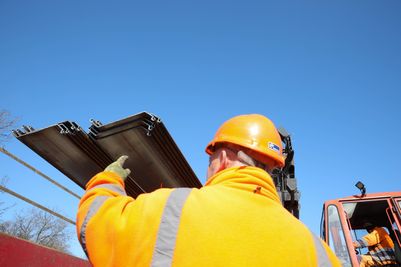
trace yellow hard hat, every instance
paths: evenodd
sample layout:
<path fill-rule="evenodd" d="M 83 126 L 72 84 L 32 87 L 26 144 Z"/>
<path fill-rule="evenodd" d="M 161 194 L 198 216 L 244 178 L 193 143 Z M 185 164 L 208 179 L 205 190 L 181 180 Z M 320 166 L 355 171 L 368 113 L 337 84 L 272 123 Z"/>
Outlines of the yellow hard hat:
<path fill-rule="evenodd" d="M 255 159 L 266 164 L 271 168 L 284 166 L 284 161 L 282 143 L 280 136 L 272 121 L 264 116 L 257 114 L 250 114 L 246 115 L 242 115 L 234 117 L 223 123 L 216 133 L 213 139 L 206 148 L 206 152 L 210 155 L 213 153 L 215 145 L 219 143 L 229 143 L 241 146 L 247 148 L 257 153 Z"/>

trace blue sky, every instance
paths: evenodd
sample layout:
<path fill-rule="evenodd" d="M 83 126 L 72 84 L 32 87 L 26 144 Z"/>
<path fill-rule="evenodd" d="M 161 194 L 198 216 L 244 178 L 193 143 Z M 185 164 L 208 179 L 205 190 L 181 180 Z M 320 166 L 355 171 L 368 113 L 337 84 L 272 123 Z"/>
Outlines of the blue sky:
<path fill-rule="evenodd" d="M 201 181 L 205 181 L 207 157 L 203 150 L 221 123 L 235 115 L 247 113 L 261 113 L 271 118 L 277 126 L 284 126 L 292 135 L 295 151 L 296 175 L 301 196 L 301 220 L 318 234 L 322 204 L 326 200 L 358 193 L 354 185 L 358 179 L 366 184 L 368 192 L 401 191 L 399 171 L 400 164 L 401 108 L 401 2 L 397 0 L 373 1 L 171 1 L 16 1 L 2 0 L 0 4 L 0 109 L 6 109 L 19 119 L 18 125 L 30 125 L 38 129 L 66 120 L 73 120 L 87 130 L 91 117 L 106 123 L 143 111 L 152 112 L 161 118 Z M 0 176 L 7 176 L 9 188 L 74 219 L 78 201 L 2 154 L 0 158 Z M 14 138 L 4 145 L 10 151 L 79 194 L 84 192 L 50 165 Z M 1 193 L 0 200 L 15 204 L 14 211 L 26 205 Z M 72 243 L 74 255 L 82 255 L 78 244 Z"/>

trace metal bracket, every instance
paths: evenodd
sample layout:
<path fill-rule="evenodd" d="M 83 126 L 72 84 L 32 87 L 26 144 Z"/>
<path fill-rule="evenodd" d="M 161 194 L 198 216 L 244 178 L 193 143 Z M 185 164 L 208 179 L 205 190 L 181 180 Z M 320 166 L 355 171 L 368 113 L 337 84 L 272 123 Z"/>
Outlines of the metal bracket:
<path fill-rule="evenodd" d="M 96 127 L 101 127 L 103 125 L 99 120 L 91 119 L 90 120 L 91 124 L 95 126 Z"/>
<path fill-rule="evenodd" d="M 148 113 L 151 115 L 151 121 L 155 121 L 156 123 L 160 123 L 161 121 L 161 119 L 155 115 L 153 114 Z"/>
<path fill-rule="evenodd" d="M 71 133 L 67 127 L 68 126 L 66 126 L 62 123 L 61 123 L 57 124 L 57 125 L 60 131 L 60 134 L 69 134 Z"/>

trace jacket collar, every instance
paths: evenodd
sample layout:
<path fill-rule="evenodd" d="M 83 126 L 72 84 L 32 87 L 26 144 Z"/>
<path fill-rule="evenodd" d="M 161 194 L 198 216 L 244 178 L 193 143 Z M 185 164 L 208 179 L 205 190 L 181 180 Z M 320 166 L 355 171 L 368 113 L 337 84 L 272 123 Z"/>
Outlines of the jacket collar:
<path fill-rule="evenodd" d="M 277 202 L 281 203 L 280 199 L 277 193 L 273 180 L 269 174 L 263 170 L 259 168 L 248 166 L 243 166 L 239 167 L 234 167 L 223 170 L 217 173 L 213 176 L 209 178 L 205 185 L 206 186 L 211 186 L 221 184 L 232 187 L 244 190 L 263 195 Z"/>

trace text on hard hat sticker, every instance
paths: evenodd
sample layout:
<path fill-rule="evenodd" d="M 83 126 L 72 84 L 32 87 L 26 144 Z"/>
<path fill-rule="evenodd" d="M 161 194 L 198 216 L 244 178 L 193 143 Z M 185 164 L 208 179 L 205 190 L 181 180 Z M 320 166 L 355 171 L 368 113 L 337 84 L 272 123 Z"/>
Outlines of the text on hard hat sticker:
<path fill-rule="evenodd" d="M 273 150 L 277 152 L 281 151 L 280 150 L 279 146 L 271 142 L 269 142 L 268 145 L 269 149 Z"/>

